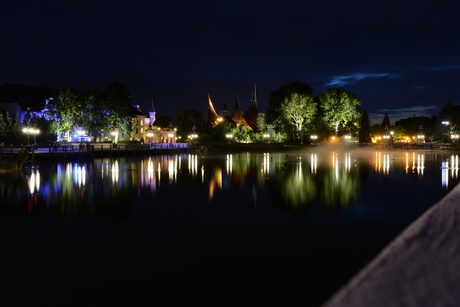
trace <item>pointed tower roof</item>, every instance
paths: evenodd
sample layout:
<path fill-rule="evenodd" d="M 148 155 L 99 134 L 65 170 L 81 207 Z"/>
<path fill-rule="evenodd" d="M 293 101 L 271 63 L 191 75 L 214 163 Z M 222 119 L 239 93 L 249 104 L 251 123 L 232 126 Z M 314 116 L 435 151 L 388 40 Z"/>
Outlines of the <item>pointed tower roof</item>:
<path fill-rule="evenodd" d="M 214 107 L 209 94 L 208 92 L 208 110 L 207 119 L 214 120 L 215 120 L 219 117 Z"/>
<path fill-rule="evenodd" d="M 236 95 L 235 100 L 235 104 L 234 109 L 232 114 L 232 118 L 234 122 L 238 125 L 243 125 L 248 128 L 252 130 L 252 129 L 247 122 L 243 114 L 239 105 L 238 98 Z"/>
<path fill-rule="evenodd" d="M 244 116 L 247 122 L 251 127 L 253 131 L 257 131 L 257 120 L 259 112 L 258 113 L 258 108 L 256 94 L 256 85 L 254 85 L 254 88 L 252 96 L 250 105 Z"/>
<path fill-rule="evenodd" d="M 208 111 L 204 129 L 206 131 L 208 131 L 214 127 L 216 121 L 219 117 L 214 107 L 210 97 L 210 95 L 208 92 Z"/>
<path fill-rule="evenodd" d="M 229 123 L 234 123 L 232 116 L 229 111 L 227 105 L 227 103 L 224 103 L 223 109 L 221 113 L 221 117 L 222 117 L 224 122 Z"/>

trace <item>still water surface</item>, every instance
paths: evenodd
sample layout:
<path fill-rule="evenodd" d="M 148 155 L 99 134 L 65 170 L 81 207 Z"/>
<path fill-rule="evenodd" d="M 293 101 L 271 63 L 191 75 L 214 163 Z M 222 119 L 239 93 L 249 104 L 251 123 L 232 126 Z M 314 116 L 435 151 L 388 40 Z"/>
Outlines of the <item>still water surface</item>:
<path fill-rule="evenodd" d="M 458 183 L 458 153 L 442 151 L 404 151 L 354 150 L 319 147 L 294 152 L 246 153 L 197 155 L 189 154 L 103 159 L 87 162 L 61 162 L 25 165 L 23 176 L 1 176 L 0 181 L 0 230 L 2 234 L 1 257 L 4 266 L 3 279 L 8 281 L 2 301 L 13 298 L 17 304 L 92 305 L 108 305 L 122 301 L 134 304 L 145 302 L 152 304 L 267 304 L 317 306 L 324 302 L 408 225 L 439 200 Z"/>

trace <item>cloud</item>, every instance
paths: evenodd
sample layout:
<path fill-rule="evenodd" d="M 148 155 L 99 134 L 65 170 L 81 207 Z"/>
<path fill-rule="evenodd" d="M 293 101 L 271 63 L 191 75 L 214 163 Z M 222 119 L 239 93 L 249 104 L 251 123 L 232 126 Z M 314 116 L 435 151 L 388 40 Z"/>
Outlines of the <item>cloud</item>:
<path fill-rule="evenodd" d="M 341 87 L 349 85 L 356 83 L 356 81 L 359 81 L 370 78 L 376 78 L 389 77 L 392 75 L 388 73 L 354 73 L 354 74 L 335 76 L 327 83 L 325 84 L 328 86 Z"/>
<path fill-rule="evenodd" d="M 452 65 L 448 66 L 442 66 L 434 67 L 429 69 L 430 71 L 445 70 L 460 69 L 460 65 Z"/>

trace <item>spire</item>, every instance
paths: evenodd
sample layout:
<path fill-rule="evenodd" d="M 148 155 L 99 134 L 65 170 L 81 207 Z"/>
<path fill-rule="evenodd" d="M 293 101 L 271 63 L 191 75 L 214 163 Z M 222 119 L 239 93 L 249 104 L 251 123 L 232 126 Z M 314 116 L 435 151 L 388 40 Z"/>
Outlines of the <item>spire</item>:
<path fill-rule="evenodd" d="M 232 114 L 232 118 L 234 122 L 238 125 L 243 125 L 248 128 L 252 130 L 252 129 L 248 124 L 243 114 L 239 105 L 238 98 L 236 95 L 235 100 L 235 104 L 234 109 Z"/>
<path fill-rule="evenodd" d="M 258 108 L 256 94 L 256 85 L 254 85 L 254 88 L 252 96 L 250 105 L 248 109 L 244 115 L 245 119 L 254 132 L 257 130 L 257 120 L 259 112 L 258 113 Z"/>
<path fill-rule="evenodd" d="M 253 93 L 251 99 L 251 106 L 253 106 L 254 105 L 257 109 L 257 105 L 256 90 L 256 85 L 254 85 L 254 88 Z"/>
<path fill-rule="evenodd" d="M 156 112 L 154 108 L 153 101 L 153 97 L 151 103 L 152 108 L 150 112 L 149 111 L 150 125 L 153 125 L 156 119 Z"/>

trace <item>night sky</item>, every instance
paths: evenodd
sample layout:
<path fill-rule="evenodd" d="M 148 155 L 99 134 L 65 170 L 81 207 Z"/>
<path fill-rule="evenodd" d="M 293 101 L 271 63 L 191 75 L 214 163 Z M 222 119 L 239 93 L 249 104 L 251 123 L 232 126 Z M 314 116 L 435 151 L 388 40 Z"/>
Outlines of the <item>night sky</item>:
<path fill-rule="evenodd" d="M 125 84 L 131 92 L 134 104 L 139 104 L 145 113 L 149 110 L 152 100 L 158 116 L 165 115 L 175 117 L 183 108 L 193 108 L 207 113 L 207 93 L 211 96 L 218 113 L 226 102 L 232 111 L 236 94 L 243 111 L 248 108 L 254 85 L 256 85 L 260 112 L 266 111 L 270 92 L 291 81 L 302 81 L 312 86 L 315 95 L 320 95 L 326 87 L 340 87 L 362 98 L 361 109 L 366 109 L 373 123 L 380 123 L 385 113 L 389 115 L 392 124 L 401 117 L 437 115 L 441 107 L 448 101 L 456 105 L 460 104 L 460 21 L 457 1 L 250 1 L 114 1 L 102 0 L 80 1 L 17 1 L 2 4 L 0 12 L 1 33 L 0 56 L 0 82 L 29 84 L 57 88 L 64 82 L 80 88 L 83 92 L 95 85 L 103 89 L 111 82 L 117 80 Z"/>

